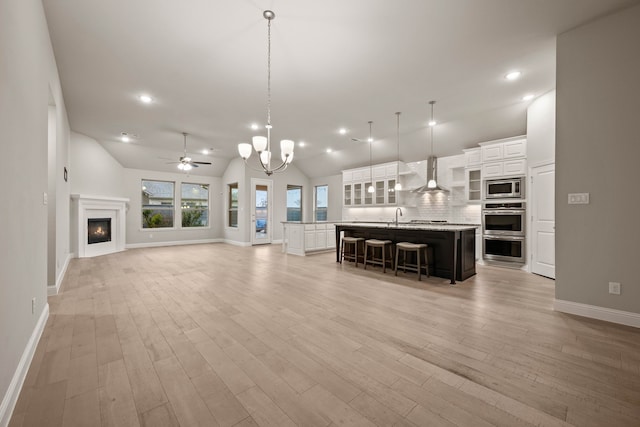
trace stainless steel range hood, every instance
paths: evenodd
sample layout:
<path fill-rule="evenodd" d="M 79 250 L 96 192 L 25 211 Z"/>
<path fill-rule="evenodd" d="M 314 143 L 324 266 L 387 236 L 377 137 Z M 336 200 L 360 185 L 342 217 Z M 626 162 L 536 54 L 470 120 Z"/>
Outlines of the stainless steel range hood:
<path fill-rule="evenodd" d="M 432 156 L 427 159 L 427 183 L 424 185 L 412 191 L 418 193 L 441 192 L 448 192 L 449 190 L 437 184 L 437 157 Z M 428 185 L 430 180 L 434 180 L 436 182 L 436 186 L 431 188 Z"/>

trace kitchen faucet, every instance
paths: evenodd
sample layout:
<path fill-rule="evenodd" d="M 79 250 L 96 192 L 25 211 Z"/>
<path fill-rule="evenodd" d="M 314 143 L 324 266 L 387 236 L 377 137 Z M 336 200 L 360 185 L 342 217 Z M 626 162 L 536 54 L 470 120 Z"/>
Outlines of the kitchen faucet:
<path fill-rule="evenodd" d="M 398 224 L 398 213 L 399 213 L 401 217 L 403 215 L 402 211 L 400 207 L 397 207 L 395 213 L 395 225 L 397 228 Z"/>

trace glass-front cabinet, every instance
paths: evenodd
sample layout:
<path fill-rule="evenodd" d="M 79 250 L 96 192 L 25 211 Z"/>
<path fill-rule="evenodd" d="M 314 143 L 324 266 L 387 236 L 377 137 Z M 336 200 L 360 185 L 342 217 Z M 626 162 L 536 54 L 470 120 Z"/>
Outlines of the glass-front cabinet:
<path fill-rule="evenodd" d="M 381 205 L 385 204 L 385 181 L 376 181 L 375 184 L 375 198 L 376 196 L 375 204 L 377 205 Z"/>
<path fill-rule="evenodd" d="M 351 206 L 352 204 L 352 184 L 348 183 L 344 184 L 343 183 L 344 189 L 344 205 L 347 206 Z"/>
<path fill-rule="evenodd" d="M 362 188 L 363 184 L 361 183 L 354 183 L 353 186 L 353 205 L 356 206 L 361 206 L 362 204 Z"/>
<path fill-rule="evenodd" d="M 369 205 L 370 207 L 373 203 L 373 197 L 374 193 L 370 192 L 369 191 L 369 187 L 373 184 L 370 182 L 366 182 L 368 183 L 364 183 L 364 205 Z"/>
<path fill-rule="evenodd" d="M 343 171 L 344 207 L 363 206 L 375 206 L 398 205 L 400 194 L 394 189 L 399 179 L 399 171 L 401 162 L 391 162 L 383 164 L 375 165 L 367 167 Z M 372 184 L 375 192 L 369 193 L 368 189 Z"/>
<path fill-rule="evenodd" d="M 396 188 L 395 190 L 396 183 L 396 179 L 389 179 L 387 182 L 388 186 L 387 191 L 387 203 L 390 204 L 396 204 L 397 199 Z"/>
<path fill-rule="evenodd" d="M 467 169 L 466 190 L 467 202 L 481 202 L 481 171 L 478 167 L 478 169 Z"/>

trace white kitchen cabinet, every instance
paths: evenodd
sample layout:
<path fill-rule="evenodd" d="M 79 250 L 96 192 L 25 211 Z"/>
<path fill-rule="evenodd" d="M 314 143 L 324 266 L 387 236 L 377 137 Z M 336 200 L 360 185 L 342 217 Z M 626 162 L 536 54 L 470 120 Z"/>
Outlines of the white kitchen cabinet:
<path fill-rule="evenodd" d="M 481 167 L 477 166 L 474 168 L 470 168 L 466 169 L 465 174 L 466 172 L 465 189 L 466 199 L 468 203 L 478 203 L 481 201 L 482 187 L 482 172 Z"/>
<path fill-rule="evenodd" d="M 482 175 L 483 179 L 499 177 L 503 176 L 503 162 L 496 162 L 492 163 L 484 163 L 482 166 Z"/>
<path fill-rule="evenodd" d="M 479 146 L 478 148 L 468 149 L 464 149 L 463 151 L 465 155 L 465 167 L 469 168 L 470 167 L 476 167 L 482 165 L 482 154 L 481 149 Z"/>
<path fill-rule="evenodd" d="M 503 142 L 503 159 L 507 159 L 520 158 L 526 157 L 526 139 L 520 139 L 512 141 Z"/>
<path fill-rule="evenodd" d="M 481 151 L 482 149 L 482 162 L 485 163 L 497 161 L 503 159 L 503 144 L 493 144 L 486 146 L 482 146 Z"/>
<path fill-rule="evenodd" d="M 508 160 L 503 162 L 503 176 L 513 176 L 526 175 L 526 159 L 516 159 L 514 160 Z"/>
<path fill-rule="evenodd" d="M 343 199 L 344 207 L 361 206 L 378 206 L 397 205 L 399 198 L 395 191 L 395 185 L 399 179 L 399 171 L 403 164 L 400 162 L 391 162 L 387 163 L 343 171 L 343 191 L 344 195 Z M 369 193 L 368 189 L 372 184 L 374 188 L 374 193 Z"/>
<path fill-rule="evenodd" d="M 335 224 L 331 223 L 311 223 L 283 222 L 284 230 L 283 235 L 285 239 L 283 242 L 283 251 L 286 247 L 286 252 L 290 254 L 303 256 L 313 252 L 318 252 L 335 249 Z"/>

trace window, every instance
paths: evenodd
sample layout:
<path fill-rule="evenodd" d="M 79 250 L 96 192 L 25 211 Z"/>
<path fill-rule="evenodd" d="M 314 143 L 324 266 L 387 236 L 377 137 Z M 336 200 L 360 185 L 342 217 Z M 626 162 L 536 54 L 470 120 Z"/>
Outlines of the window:
<path fill-rule="evenodd" d="M 172 228 L 174 225 L 174 182 L 146 180 L 142 180 L 141 194 L 142 220 L 142 228 Z"/>
<path fill-rule="evenodd" d="M 315 186 L 314 197 L 314 206 L 315 208 L 314 213 L 314 217 L 315 221 L 327 221 L 328 197 L 328 185 Z"/>
<path fill-rule="evenodd" d="M 182 227 L 205 227 L 209 225 L 209 184 L 181 183 L 181 203 Z"/>
<path fill-rule="evenodd" d="M 237 228 L 238 226 L 238 183 L 233 183 L 228 185 L 228 227 L 232 227 Z"/>
<path fill-rule="evenodd" d="M 302 186 L 288 185 L 287 188 L 287 198 L 286 202 L 287 212 L 287 221 L 302 221 Z"/>

